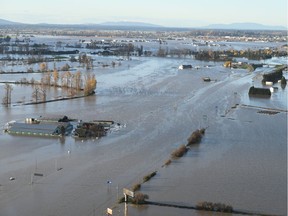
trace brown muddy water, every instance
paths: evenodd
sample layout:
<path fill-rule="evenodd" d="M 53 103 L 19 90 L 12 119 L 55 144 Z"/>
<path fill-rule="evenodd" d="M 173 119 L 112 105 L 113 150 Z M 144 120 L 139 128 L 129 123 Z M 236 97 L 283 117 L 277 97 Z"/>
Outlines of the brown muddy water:
<path fill-rule="evenodd" d="M 286 215 L 287 207 L 287 89 L 280 89 L 269 99 L 248 98 L 248 90 L 254 77 L 262 72 L 247 73 L 243 70 L 232 70 L 223 68 L 220 63 L 213 63 L 209 68 L 204 65 L 198 69 L 178 71 L 177 67 L 184 62 L 177 59 L 167 59 L 151 58 L 138 62 L 128 69 L 109 71 L 95 71 L 98 82 L 96 96 L 52 103 L 22 106 L 0 107 L 0 122 L 2 127 L 8 121 L 40 116 L 63 115 L 84 120 L 102 119 L 113 120 L 121 124 L 120 129 L 111 131 L 107 136 L 97 140 L 79 140 L 69 137 L 62 139 L 14 136 L 0 132 L 0 216 L 24 215 L 72 215 L 104 215 L 107 208 L 113 208 L 113 215 L 124 215 L 124 204 L 117 204 L 117 199 L 123 196 L 122 189 L 131 187 L 142 180 L 144 176 L 156 170 L 158 175 L 141 186 L 141 192 L 148 194 L 150 201 L 173 203 L 190 206 L 194 206 L 201 201 L 221 202 L 232 206 L 237 209 L 268 214 Z M 139 216 L 166 215 L 222 215 L 214 213 L 200 212 L 193 210 L 151 206 L 137 207 L 129 204 L 127 214 Z M 193 146 L 183 158 L 173 161 L 168 167 L 161 167 L 169 157 L 172 151 L 182 144 L 186 144 L 189 134 L 200 127 L 208 127 L 200 145 Z M 280 110 L 277 114 L 271 115 L 258 112 L 266 108 Z M 213 81 L 208 83 L 202 81 L 202 77 L 210 76 Z M 204 64 L 197 61 L 191 60 L 193 65 Z M 44 176 L 33 176 L 32 173 L 40 173 Z M 256 79 L 253 85 L 261 85 Z M 239 104 L 236 108 L 232 108 L 235 104 Z M 16 180 L 10 181 L 11 176 Z"/>

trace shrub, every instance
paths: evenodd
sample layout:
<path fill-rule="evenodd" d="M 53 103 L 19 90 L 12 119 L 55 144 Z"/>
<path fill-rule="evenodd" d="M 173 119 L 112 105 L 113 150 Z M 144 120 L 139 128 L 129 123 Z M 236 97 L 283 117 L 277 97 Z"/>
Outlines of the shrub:
<path fill-rule="evenodd" d="M 146 199 L 149 199 L 149 196 L 146 194 L 140 193 L 136 193 L 133 199 L 132 198 L 132 203 L 135 204 L 144 204 Z"/>
<path fill-rule="evenodd" d="M 143 177 L 143 182 L 147 182 L 148 181 L 153 177 L 156 175 L 157 171 L 155 171 Z"/>
<path fill-rule="evenodd" d="M 287 81 L 284 76 L 282 76 L 281 81 L 281 85 L 286 85 L 287 83 Z"/>
<path fill-rule="evenodd" d="M 178 158 L 183 156 L 188 150 L 186 146 L 185 145 L 181 145 L 180 147 L 172 152 L 171 155 L 173 158 Z"/>
<path fill-rule="evenodd" d="M 199 130 L 202 135 L 206 134 L 205 133 L 205 130 L 207 129 L 204 128 L 202 128 Z"/>
<path fill-rule="evenodd" d="M 67 64 L 66 64 L 60 68 L 62 69 L 60 70 L 64 71 L 68 71 L 70 68 L 71 67 Z"/>
<path fill-rule="evenodd" d="M 29 73 L 33 73 L 33 71 L 34 73 L 33 68 L 31 68 L 31 67 L 27 69 L 28 74 Z"/>
<path fill-rule="evenodd" d="M 71 56 L 70 58 L 70 62 L 76 62 L 78 60 L 74 57 L 76 56 Z"/>
<path fill-rule="evenodd" d="M 133 192 L 140 190 L 141 186 L 142 185 L 138 183 L 134 185 L 133 184 L 132 191 L 135 191 Z"/>
<path fill-rule="evenodd" d="M 205 133 L 205 128 L 200 129 L 199 131 L 199 129 L 193 132 L 190 136 L 187 141 L 188 141 L 188 145 L 187 143 L 188 146 L 194 144 L 199 143 L 201 141 L 202 137 Z"/>
<path fill-rule="evenodd" d="M 233 212 L 233 208 L 232 206 L 221 203 L 206 202 L 205 200 L 205 202 L 201 202 L 196 205 L 196 209 L 201 210 L 211 211 L 224 212 L 231 213 Z"/>
<path fill-rule="evenodd" d="M 43 63 L 40 64 L 40 71 L 43 72 L 44 72 L 48 70 L 48 65 L 47 64 L 43 62 Z"/>
<path fill-rule="evenodd" d="M 163 166 L 169 166 L 167 165 L 171 164 L 172 160 L 171 162 L 171 159 L 167 159 L 169 160 L 166 160 Z"/>

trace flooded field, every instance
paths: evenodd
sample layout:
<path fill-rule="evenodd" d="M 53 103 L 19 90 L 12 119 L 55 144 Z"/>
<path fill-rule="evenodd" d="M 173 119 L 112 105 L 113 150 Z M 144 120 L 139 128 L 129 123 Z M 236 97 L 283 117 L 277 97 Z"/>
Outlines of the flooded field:
<path fill-rule="evenodd" d="M 119 122 L 121 126 L 100 139 L 49 138 L 22 136 L 13 136 L 0 131 L 0 215 L 10 216 L 15 215 L 71 215 L 106 215 L 106 208 L 113 208 L 115 215 L 124 215 L 124 204 L 117 204 L 117 199 L 123 196 L 122 188 L 130 188 L 150 172 L 157 171 L 156 177 L 143 184 L 140 191 L 149 195 L 149 201 L 195 206 L 200 201 L 220 202 L 231 205 L 235 209 L 274 215 L 286 215 L 287 209 L 287 88 L 281 88 L 279 83 L 275 84 L 279 91 L 273 93 L 270 99 L 248 97 L 248 90 L 252 85 L 262 86 L 259 76 L 265 72 L 272 71 L 273 67 L 259 68 L 253 73 L 242 69 L 223 68 L 223 62 L 203 62 L 188 58 L 164 58 L 150 57 L 140 58 L 136 57 L 129 61 L 123 61 L 119 67 L 97 68 L 92 70 L 97 80 L 96 94 L 88 97 L 33 105 L 20 105 L 17 101 L 29 101 L 32 93 L 31 87 L 27 86 L 13 85 L 14 98 L 10 107 L 0 106 L 0 127 L 9 121 L 42 116 L 68 116 L 72 118 L 86 120 L 104 119 Z M 192 210 L 151 206 L 138 206 L 128 205 L 128 215 L 223 215 Z M 186 143 L 192 131 L 205 126 L 206 131 L 201 143 L 192 147 L 181 159 L 175 160 L 168 166 L 162 167 L 173 150 Z M 23 74 L 0 74 L 1 81 L 22 79 Z M 56 98 L 66 93 L 58 89 L 50 88 L 49 98 Z M 192 64 L 194 68 L 187 70 L 177 70 L 180 64 Z M 27 79 L 41 79 L 41 74 L 25 74 Z M 287 58 L 271 59 L 271 64 L 287 62 Z M 271 109 L 278 112 L 272 115 L 266 114 L 260 111 Z M 111 57 L 101 57 L 101 61 L 112 61 Z M 210 77 L 212 82 L 204 82 L 202 77 Z M 0 84 L 1 98 L 4 84 Z M 287 70 L 284 74 L 287 79 Z"/>

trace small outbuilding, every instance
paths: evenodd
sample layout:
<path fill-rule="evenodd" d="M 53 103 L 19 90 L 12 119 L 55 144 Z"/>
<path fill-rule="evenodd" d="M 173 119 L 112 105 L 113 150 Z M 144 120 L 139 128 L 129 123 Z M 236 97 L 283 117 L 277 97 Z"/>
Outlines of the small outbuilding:
<path fill-rule="evenodd" d="M 192 69 L 192 65 L 180 65 L 179 68 L 180 70 L 187 69 Z"/>
<path fill-rule="evenodd" d="M 210 82 L 211 81 L 210 77 L 204 77 L 202 78 L 204 82 Z"/>
<path fill-rule="evenodd" d="M 250 87 L 249 92 L 249 94 L 248 92 L 249 96 L 260 97 L 266 97 L 270 98 L 271 96 L 271 92 L 269 88 L 255 88 L 254 86 Z"/>

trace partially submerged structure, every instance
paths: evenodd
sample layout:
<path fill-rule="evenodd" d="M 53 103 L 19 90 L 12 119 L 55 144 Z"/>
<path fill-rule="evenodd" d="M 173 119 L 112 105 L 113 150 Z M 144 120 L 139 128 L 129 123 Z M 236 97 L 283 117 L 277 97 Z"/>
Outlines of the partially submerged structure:
<path fill-rule="evenodd" d="M 270 98 L 271 97 L 271 93 L 270 89 L 266 88 L 255 88 L 253 85 L 251 88 L 250 86 L 249 93 L 248 92 L 249 96 L 260 97 L 266 97 Z"/>
<path fill-rule="evenodd" d="M 204 82 L 210 82 L 211 80 L 211 78 L 209 77 L 204 77 L 202 78 Z"/>
<path fill-rule="evenodd" d="M 179 70 L 188 69 L 192 69 L 192 65 L 180 65 L 178 68 Z"/>
<path fill-rule="evenodd" d="M 277 82 L 283 78 L 283 67 L 281 67 L 277 69 L 270 73 L 264 74 L 263 76 L 262 83 L 268 85 L 266 84 L 271 85 L 272 85 Z"/>
<path fill-rule="evenodd" d="M 32 118 L 28 118 L 23 122 L 15 122 L 8 124 L 6 128 L 5 127 L 5 132 L 9 133 L 10 134 L 20 135 L 41 136 L 45 136 L 56 137 L 68 135 L 72 132 L 73 128 L 72 124 L 68 122 L 52 122 L 40 121 L 36 119 Z"/>
<path fill-rule="evenodd" d="M 81 138 L 98 137 L 98 138 L 106 135 L 107 132 L 114 123 L 113 121 L 95 121 L 97 120 L 90 122 L 84 122 L 80 121 L 77 126 L 73 132 L 73 136 L 76 137 Z"/>
<path fill-rule="evenodd" d="M 18 121 L 11 121 L 5 125 L 4 131 L 10 134 L 17 135 L 39 136 L 54 137 L 58 137 L 71 135 L 76 138 L 84 138 L 97 137 L 99 138 L 106 135 L 107 131 L 114 125 L 114 121 L 98 120 L 91 121 L 87 122 L 83 122 L 82 120 L 70 119 L 66 116 L 62 117 L 39 117 L 38 119 L 34 118 L 26 118 L 25 121 L 20 122 Z"/>

